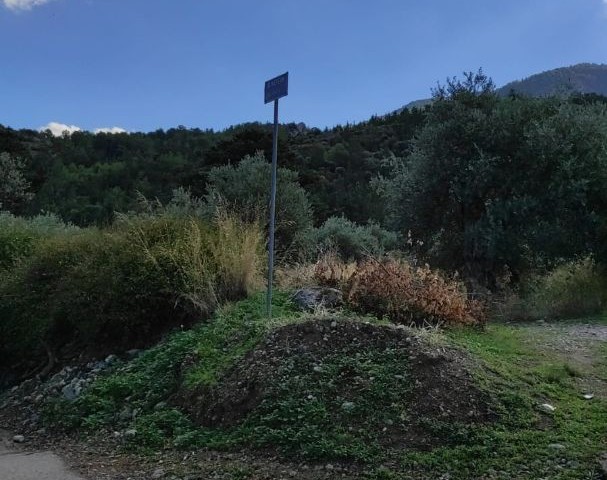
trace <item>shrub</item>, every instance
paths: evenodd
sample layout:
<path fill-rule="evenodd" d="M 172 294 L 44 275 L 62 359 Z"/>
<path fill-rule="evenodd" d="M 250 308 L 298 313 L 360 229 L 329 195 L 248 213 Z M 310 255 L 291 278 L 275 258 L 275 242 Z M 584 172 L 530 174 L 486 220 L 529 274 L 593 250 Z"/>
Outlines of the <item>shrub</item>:
<path fill-rule="evenodd" d="M 305 242 L 300 242 L 310 250 L 314 249 L 313 254 L 318 254 L 318 252 L 333 251 L 345 260 L 359 260 L 369 255 L 378 256 L 397 247 L 397 235 L 393 232 L 388 231 L 375 224 L 359 225 L 343 217 L 330 217 L 318 228 L 309 230 L 306 234 Z"/>
<path fill-rule="evenodd" d="M 350 280 L 357 269 L 356 263 L 352 262 L 346 263 L 333 252 L 328 252 L 320 257 L 314 265 L 314 277 L 318 284 L 334 288 L 338 288 L 342 289 L 346 288 Z"/>
<path fill-rule="evenodd" d="M 523 307 L 520 317 L 533 319 L 546 318 L 568 318 L 581 317 L 600 313 L 604 311 L 607 304 L 607 278 L 591 257 L 587 257 L 579 260 L 565 263 L 557 267 L 547 274 L 528 280 L 527 290 L 520 303 Z"/>
<path fill-rule="evenodd" d="M 348 302 L 356 310 L 382 317 L 388 317 L 392 322 L 400 324 L 431 325 L 472 325 L 485 323 L 485 310 L 480 302 L 468 299 L 465 288 L 462 284 L 454 280 L 449 280 L 427 266 L 415 267 L 404 261 L 391 259 L 383 261 L 370 260 L 361 264 L 352 276 L 347 293 Z"/>
<path fill-rule="evenodd" d="M 219 209 L 226 209 L 246 221 L 255 221 L 261 218 L 265 223 L 268 218 L 269 193 L 271 176 L 271 164 L 259 153 L 254 156 L 247 156 L 235 166 L 229 165 L 214 168 L 209 172 L 207 189 L 209 193 L 205 198 L 204 209 L 212 214 Z M 276 225 L 276 246 L 280 253 L 290 247 L 298 233 L 312 227 L 312 212 L 306 191 L 299 185 L 297 172 L 284 168 L 279 168 L 277 172 Z"/>
<path fill-rule="evenodd" d="M 27 357 L 41 353 L 43 344 L 55 351 L 67 343 L 75 342 L 91 350 L 113 350 L 148 344 L 169 328 L 208 317 L 221 302 L 244 297 L 258 286 L 262 257 L 262 234 L 258 225 L 245 223 L 234 218 L 220 217 L 211 225 L 194 219 L 165 216 L 122 220 L 108 230 L 84 229 L 70 236 L 53 236 L 43 240 L 33 253 L 0 278 L 0 354 Z"/>
<path fill-rule="evenodd" d="M 0 211 L 0 271 L 12 267 L 19 259 L 29 255 L 33 252 L 35 246 L 38 241 L 45 236 L 71 233 L 77 231 L 77 227 L 64 224 L 59 218 L 54 215 L 50 214 L 39 215 L 31 218 L 24 218 L 15 216 L 8 212 Z"/>

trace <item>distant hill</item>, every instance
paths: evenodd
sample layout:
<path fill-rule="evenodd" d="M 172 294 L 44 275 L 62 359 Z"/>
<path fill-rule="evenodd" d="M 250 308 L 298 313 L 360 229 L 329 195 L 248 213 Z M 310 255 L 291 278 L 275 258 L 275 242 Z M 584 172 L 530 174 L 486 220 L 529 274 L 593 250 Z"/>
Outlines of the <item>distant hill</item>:
<path fill-rule="evenodd" d="M 521 80 L 510 82 L 497 90 L 499 95 L 506 96 L 513 91 L 520 94 L 536 97 L 575 92 L 586 94 L 593 93 L 607 96 L 607 64 L 600 64 L 582 63 L 571 66 L 558 68 L 533 75 Z M 432 99 L 422 99 L 409 102 L 404 108 L 422 107 L 430 103 Z"/>
<path fill-rule="evenodd" d="M 583 63 L 574 66 L 559 68 L 533 75 L 522 80 L 509 83 L 497 90 L 500 95 L 507 95 L 512 91 L 531 96 L 547 96 L 562 93 L 574 92 L 587 94 L 592 93 L 607 95 L 607 65 L 603 64 L 597 64 Z"/>

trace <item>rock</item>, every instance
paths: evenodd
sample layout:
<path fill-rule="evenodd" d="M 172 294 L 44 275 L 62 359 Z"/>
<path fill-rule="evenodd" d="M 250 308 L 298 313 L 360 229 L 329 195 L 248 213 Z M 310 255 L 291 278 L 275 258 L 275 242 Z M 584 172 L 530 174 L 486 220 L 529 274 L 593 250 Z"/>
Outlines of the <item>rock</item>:
<path fill-rule="evenodd" d="M 310 288 L 299 289 L 292 297 L 293 302 L 302 310 L 313 310 L 317 308 L 325 308 L 332 309 L 340 307 L 343 303 L 343 295 L 341 291 L 333 288 L 323 287 L 308 287 Z"/>
<path fill-rule="evenodd" d="M 63 397 L 69 401 L 75 400 L 80 394 L 82 390 L 82 387 L 79 381 L 73 381 L 68 384 L 64 386 L 61 390 Z"/>
<path fill-rule="evenodd" d="M 16 443 L 24 443 L 25 441 L 25 437 L 22 435 L 15 435 L 13 438 L 13 442 Z"/>
<path fill-rule="evenodd" d="M 137 430 L 135 429 L 129 429 L 125 431 L 124 434 L 127 437 L 133 437 L 137 435 Z"/>
<path fill-rule="evenodd" d="M 164 477 L 165 476 L 165 472 L 164 469 L 160 468 L 157 468 L 151 475 L 151 479 L 159 479 Z"/>
<path fill-rule="evenodd" d="M 564 450 L 567 448 L 563 445 L 558 443 L 551 443 L 553 444 L 549 444 L 548 447 L 549 448 L 557 450 Z"/>
<path fill-rule="evenodd" d="M 343 402 L 341 406 L 342 410 L 344 410 L 350 412 L 355 409 L 355 405 L 353 402 L 345 401 L 347 402 Z"/>
<path fill-rule="evenodd" d="M 584 394 L 583 397 L 584 399 L 589 400 L 593 399 L 594 397 L 594 395 L 592 394 Z"/>
<path fill-rule="evenodd" d="M 120 412 L 118 416 L 121 421 L 127 421 L 132 419 L 133 417 L 133 413 L 132 409 L 128 406 L 125 406 Z"/>
<path fill-rule="evenodd" d="M 545 403 L 538 406 L 539 410 L 545 413 L 553 414 L 556 409 L 557 408 L 547 403 Z"/>
<path fill-rule="evenodd" d="M 599 468 L 600 468 L 600 472 L 604 478 L 607 478 L 607 452 L 601 455 L 598 460 Z"/>
<path fill-rule="evenodd" d="M 118 359 L 119 358 L 115 355 L 111 354 L 109 355 L 108 355 L 104 361 L 107 366 L 111 365 L 117 361 Z"/>

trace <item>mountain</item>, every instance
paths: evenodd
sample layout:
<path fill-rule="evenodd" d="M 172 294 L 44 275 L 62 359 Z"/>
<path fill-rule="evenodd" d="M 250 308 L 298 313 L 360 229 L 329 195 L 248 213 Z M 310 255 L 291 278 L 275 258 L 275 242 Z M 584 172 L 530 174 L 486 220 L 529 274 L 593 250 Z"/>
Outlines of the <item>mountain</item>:
<path fill-rule="evenodd" d="M 601 64 L 582 63 L 572 66 L 559 68 L 533 75 L 522 80 L 511 82 L 498 89 L 499 95 L 507 95 L 512 91 L 522 94 L 532 96 L 546 96 L 564 93 L 574 92 L 587 94 L 591 93 L 607 95 L 607 65 Z"/>
<path fill-rule="evenodd" d="M 506 96 L 512 92 L 535 97 L 576 92 L 586 94 L 593 93 L 607 96 L 607 64 L 581 63 L 573 66 L 557 68 L 530 76 L 524 79 L 511 82 L 496 90 L 499 95 Z M 420 108 L 430 103 L 432 99 L 420 99 L 409 103 L 402 108 Z"/>

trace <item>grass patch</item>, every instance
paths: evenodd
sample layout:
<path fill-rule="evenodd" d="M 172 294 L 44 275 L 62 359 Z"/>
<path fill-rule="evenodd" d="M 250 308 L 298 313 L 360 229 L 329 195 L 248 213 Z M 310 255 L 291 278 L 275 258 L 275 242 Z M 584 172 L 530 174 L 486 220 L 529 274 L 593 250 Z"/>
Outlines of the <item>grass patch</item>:
<path fill-rule="evenodd" d="M 599 454 L 607 449 L 607 402 L 596 398 L 591 401 L 584 400 L 574 379 L 584 375 L 598 375 L 604 378 L 607 371 L 606 364 L 595 365 L 592 371 L 582 372 L 555 353 L 538 346 L 531 330 L 496 324 L 487 327 L 486 331 L 456 330 L 449 334 L 451 339 L 483 360 L 487 368 L 476 372 L 476 378 L 483 387 L 501 401 L 501 420 L 495 425 L 477 430 L 474 442 L 435 449 L 430 452 L 408 452 L 401 458 L 400 469 L 420 478 L 433 478 L 448 473 L 452 479 L 483 478 L 523 478 L 596 479 L 600 478 L 596 461 Z M 557 407 L 553 415 L 547 415 L 538 411 L 537 406 L 545 402 Z M 603 345 L 601 352 L 606 353 Z"/>
<path fill-rule="evenodd" d="M 407 420 L 406 402 L 411 385 L 407 377 L 407 366 L 399 350 L 389 348 L 383 351 L 373 349 L 356 353 L 336 352 L 323 360 L 322 366 L 317 365 L 313 360 L 304 356 L 294 356 L 292 361 L 276 372 L 276 385 L 258 409 L 247 419 L 242 427 L 242 433 L 259 446 L 280 446 L 281 451 L 316 459 L 354 459 L 364 461 L 375 461 L 383 456 L 381 442 L 382 432 Z M 348 383 L 353 377 L 360 380 L 355 384 Z"/>

